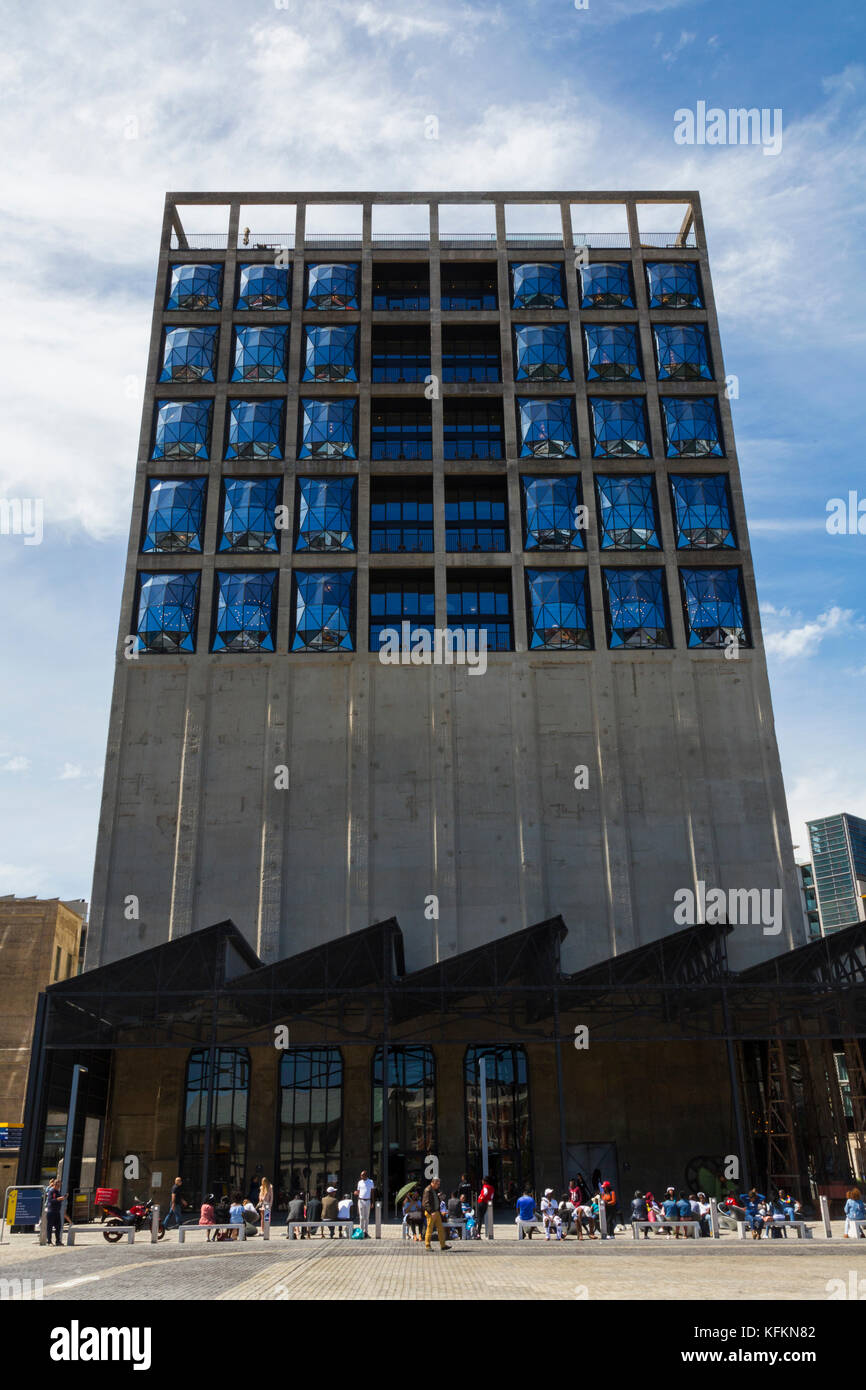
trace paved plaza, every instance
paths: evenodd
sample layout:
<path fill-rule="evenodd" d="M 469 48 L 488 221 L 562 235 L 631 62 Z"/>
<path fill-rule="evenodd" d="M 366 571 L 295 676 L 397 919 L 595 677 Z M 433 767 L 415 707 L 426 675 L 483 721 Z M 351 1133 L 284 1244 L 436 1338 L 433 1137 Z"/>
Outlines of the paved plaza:
<path fill-rule="evenodd" d="M 568 1300 L 829 1300 L 832 1293 L 866 1297 L 866 1247 L 840 1238 L 743 1243 L 731 1235 L 718 1242 L 653 1240 L 636 1246 L 628 1232 L 612 1242 L 516 1240 L 514 1228 L 502 1223 L 493 1242 L 455 1242 L 448 1253 L 401 1241 L 398 1228 L 385 1229 L 382 1241 L 313 1240 L 287 1241 L 277 1228 L 268 1243 L 257 1237 L 243 1243 L 206 1244 L 198 1233 L 181 1246 L 172 1232 L 155 1247 L 143 1236 L 133 1245 L 109 1246 L 92 1226 L 73 1248 L 40 1247 L 33 1235 L 15 1235 L 0 1251 L 0 1279 L 41 1281 L 41 1298 L 78 1302 L 175 1300 Z"/>

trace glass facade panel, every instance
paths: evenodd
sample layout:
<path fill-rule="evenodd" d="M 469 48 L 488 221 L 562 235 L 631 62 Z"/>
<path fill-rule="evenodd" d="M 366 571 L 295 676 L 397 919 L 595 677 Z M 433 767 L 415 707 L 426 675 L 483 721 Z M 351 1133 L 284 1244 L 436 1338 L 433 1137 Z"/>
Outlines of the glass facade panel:
<path fill-rule="evenodd" d="M 307 267 L 307 292 L 304 305 L 305 309 L 356 310 L 360 308 L 360 267 L 358 263 L 310 263 Z"/>
<path fill-rule="evenodd" d="M 630 267 L 627 261 L 610 263 L 595 262 L 580 266 L 579 271 L 581 287 L 581 309 L 608 308 L 634 308 L 634 300 L 632 291 Z"/>
<path fill-rule="evenodd" d="M 432 459 L 432 417 L 430 409 L 418 409 L 395 407 L 378 408 L 374 405 L 371 417 L 371 456 L 374 460 L 389 459 Z"/>
<path fill-rule="evenodd" d="M 357 402 L 353 400 L 335 399 L 331 400 L 302 399 L 300 403 L 300 437 L 298 458 L 357 458 Z"/>
<path fill-rule="evenodd" d="M 334 1184 L 343 1193 L 342 1170 L 343 1063 L 340 1049 L 335 1047 L 318 1048 L 291 1048 L 281 1055 L 279 1069 L 279 1129 L 276 1168 L 277 1203 L 283 1208 L 295 1193 L 324 1195 L 327 1187 Z"/>
<path fill-rule="evenodd" d="M 212 1093 L 210 1071 L 210 1052 L 205 1049 L 191 1051 L 187 1065 L 180 1169 L 187 1192 L 203 1196 L 205 1137 L 207 1130 L 208 1097 L 212 1094 L 212 1107 L 210 1119 L 210 1149 L 207 1166 L 207 1187 L 219 1200 L 245 1188 L 250 1067 L 249 1052 L 245 1049 L 217 1048 L 214 1053 L 215 1060 Z"/>
<path fill-rule="evenodd" d="M 492 573 L 468 575 L 460 578 L 449 576 L 447 580 L 447 605 L 448 631 L 456 636 L 474 634 L 476 641 L 482 630 L 486 635 L 487 649 L 491 651 L 510 650 L 513 645 L 511 621 L 511 582 L 509 577 L 496 575 Z"/>
<path fill-rule="evenodd" d="M 565 381 L 572 379 L 568 326 L 564 324 L 520 325 L 514 327 L 515 359 L 515 380 Z"/>
<path fill-rule="evenodd" d="M 427 265 L 387 265 L 373 263 L 372 308 L 379 311 L 430 311 L 429 281 L 429 272 Z"/>
<path fill-rule="evenodd" d="M 527 568 L 526 573 L 528 604 L 528 629 L 530 649 L 592 649 L 588 596 L 587 571 L 582 568 L 555 569 L 549 568 L 537 569 Z"/>
<path fill-rule="evenodd" d="M 410 649 L 419 631 L 427 632 L 432 642 L 434 629 L 435 609 L 434 585 L 432 573 L 419 570 L 404 574 L 385 572 L 370 574 L 370 651 L 378 652 L 385 640 L 393 650 Z M 404 630 L 403 623 L 410 625 Z"/>
<path fill-rule="evenodd" d="M 681 568 L 679 572 L 681 584 L 688 647 L 705 649 L 724 648 L 733 637 L 737 646 L 749 646 L 749 641 L 740 568 L 731 566 L 717 569 L 703 568 Z"/>
<path fill-rule="evenodd" d="M 441 307 L 443 311 L 469 311 L 494 310 L 498 307 L 496 266 L 484 266 L 468 264 L 450 264 L 442 262 L 440 275 L 441 291 Z"/>
<path fill-rule="evenodd" d="M 584 532 L 585 526 L 581 481 L 578 475 L 547 476 L 523 476 L 521 480 L 524 524 L 524 550 L 554 551 L 585 548 Z"/>
<path fill-rule="evenodd" d="M 679 549 L 704 549 L 736 548 L 737 544 L 732 520 L 727 476 L 723 474 L 705 475 L 669 475 L 676 533 L 676 544 Z"/>
<path fill-rule="evenodd" d="M 186 479 L 148 479 L 145 529 L 141 549 L 143 553 L 201 552 L 206 484 L 206 479 L 202 477 Z"/>
<path fill-rule="evenodd" d="M 676 398 L 661 396 L 660 401 L 666 441 L 666 457 L 703 457 L 724 455 L 717 404 L 715 397 L 702 397 Z"/>
<path fill-rule="evenodd" d="M 261 327 L 237 325 L 235 329 L 234 358 L 231 381 L 286 381 L 286 371 L 288 344 L 288 327 L 280 325 Z"/>
<path fill-rule="evenodd" d="M 238 479 L 224 479 L 224 491 L 220 538 L 218 548 L 220 552 L 249 553 L 275 552 L 279 551 L 279 535 L 276 524 L 276 510 L 280 500 L 281 482 L 280 478 Z"/>
<path fill-rule="evenodd" d="M 611 649 L 668 648 L 672 647 L 663 570 L 659 568 L 603 568 L 602 572 L 608 630 L 608 644 Z"/>
<path fill-rule="evenodd" d="M 438 1152 L 435 1061 L 432 1046 L 391 1046 L 388 1050 L 387 1082 L 385 1078 L 384 1050 L 380 1047 L 375 1050 L 372 1071 L 372 1147 L 374 1173 L 383 1172 L 383 1110 L 387 1103 L 389 1151 L 389 1190 L 385 1207 L 393 1212 L 396 1193 L 408 1181 L 416 1180 L 426 1186 L 424 1174 L 426 1156 Z"/>
<path fill-rule="evenodd" d="M 595 475 L 600 545 L 601 550 L 615 549 L 624 550 L 661 548 L 660 544 L 654 486 L 652 475 Z"/>
<path fill-rule="evenodd" d="M 430 345 L 429 331 L 410 328 L 384 330 L 374 327 L 372 335 L 371 365 L 372 381 L 377 382 L 424 382 L 431 370 Z"/>
<path fill-rule="evenodd" d="M 636 324 L 599 325 L 585 324 L 584 331 L 586 354 L 586 380 L 618 381 L 643 379 Z"/>
<path fill-rule="evenodd" d="M 589 404 L 593 441 L 593 457 L 648 457 L 650 453 L 645 404 L 643 397 L 599 398 L 589 397 Z"/>
<path fill-rule="evenodd" d="M 444 458 L 449 459 L 469 459 L 504 458 L 503 424 L 501 408 L 456 406 L 446 401 L 444 405 Z"/>
<path fill-rule="evenodd" d="M 503 552 L 508 549 L 507 494 L 504 480 L 474 480 L 445 477 L 445 492 L 446 550 L 450 552 L 477 551 L 494 551 Z"/>
<path fill-rule="evenodd" d="M 288 311 L 291 307 L 291 266 L 280 267 L 272 263 L 257 263 L 239 265 L 239 290 L 236 306 L 237 310 L 277 310 Z"/>
<path fill-rule="evenodd" d="M 228 404 L 228 420 L 225 459 L 283 459 L 283 435 L 285 402 L 281 400 L 230 400 Z"/>
<path fill-rule="evenodd" d="M 658 380 L 711 380 L 713 375 L 706 330 L 703 325 L 654 325 Z"/>
<path fill-rule="evenodd" d="M 155 408 L 154 445 L 151 456 L 152 460 L 165 459 L 208 459 L 208 453 L 213 401 L 207 400 L 189 400 L 185 401 L 158 401 Z"/>
<path fill-rule="evenodd" d="M 297 533 L 294 550 L 319 552 L 338 551 L 355 551 L 354 525 L 356 482 L 354 477 L 344 478 L 299 477 L 298 481 L 297 504 Z"/>
<path fill-rule="evenodd" d="M 223 268 L 221 264 L 199 264 L 190 263 L 171 265 L 169 290 L 166 310 L 218 310 L 220 306 Z"/>
<path fill-rule="evenodd" d="M 167 654 L 190 653 L 195 651 L 195 633 L 197 617 L 200 576 L 198 572 L 187 571 L 180 573 L 140 573 L 138 580 L 137 614 L 135 631 L 138 639 L 137 649 L 141 652 Z"/>
<path fill-rule="evenodd" d="M 565 309 L 566 305 L 563 281 L 562 264 L 558 262 L 542 263 L 512 263 L 510 267 L 513 309 Z"/>
<path fill-rule="evenodd" d="M 371 483 L 371 505 L 370 548 L 372 553 L 433 552 L 433 514 L 432 483 L 430 479 L 402 479 L 372 478 Z"/>
<path fill-rule="evenodd" d="M 159 378 L 160 382 L 214 382 L 218 328 L 206 325 L 199 327 L 167 327 L 164 332 L 163 361 Z"/>
<path fill-rule="evenodd" d="M 482 329 L 444 328 L 442 338 L 442 382 L 496 382 L 501 380 L 500 343 L 498 329 L 488 333 Z"/>
<path fill-rule="evenodd" d="M 517 402 L 520 457 L 557 458 L 578 456 L 573 403 L 570 398 L 564 397 L 549 399 L 518 397 Z"/>
<path fill-rule="evenodd" d="M 467 1048 L 464 1063 L 465 1115 L 468 1171 L 474 1187 L 478 1187 L 485 1174 L 481 1172 L 482 1152 L 480 1074 L 479 1061 L 485 1059 L 487 1111 L 487 1134 L 490 1174 L 495 1184 L 496 1200 L 500 1210 L 503 1203 L 512 1207 L 524 1187 L 534 1185 L 534 1171 L 528 1065 L 525 1050 L 522 1046 L 506 1047 L 483 1046 Z"/>
<path fill-rule="evenodd" d="M 308 571 L 296 570 L 292 573 L 294 589 L 292 651 L 325 652 L 354 651 L 354 572 L 350 570 L 327 571 L 319 570 Z"/>
<path fill-rule="evenodd" d="M 700 284 L 699 270 L 695 263 L 685 262 L 670 263 L 647 263 L 646 269 L 649 295 L 649 307 L 671 309 L 704 308 Z"/>
<path fill-rule="evenodd" d="M 233 653 L 250 652 L 272 652 L 275 648 L 274 635 L 276 616 L 276 570 L 248 573 L 235 571 L 217 572 L 215 579 L 215 612 L 212 651 Z"/>
<path fill-rule="evenodd" d="M 316 381 L 357 382 L 358 328 L 354 325 L 336 325 L 320 326 L 304 325 L 304 365 L 302 381 Z"/>

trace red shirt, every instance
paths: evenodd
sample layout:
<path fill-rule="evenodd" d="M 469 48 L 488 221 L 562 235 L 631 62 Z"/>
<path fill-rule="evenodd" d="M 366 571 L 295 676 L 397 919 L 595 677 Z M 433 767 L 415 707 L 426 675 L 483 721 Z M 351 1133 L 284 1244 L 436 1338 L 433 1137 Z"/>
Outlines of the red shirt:
<path fill-rule="evenodd" d="M 484 1183 L 480 1190 L 478 1199 L 479 1203 L 484 1203 L 488 1204 L 493 1200 L 494 1194 L 494 1189 L 492 1185 Z"/>

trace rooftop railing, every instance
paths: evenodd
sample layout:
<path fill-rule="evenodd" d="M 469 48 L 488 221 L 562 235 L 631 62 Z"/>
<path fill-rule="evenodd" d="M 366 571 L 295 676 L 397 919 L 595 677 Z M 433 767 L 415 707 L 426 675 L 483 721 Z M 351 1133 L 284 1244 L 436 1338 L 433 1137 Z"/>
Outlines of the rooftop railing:
<path fill-rule="evenodd" d="M 261 233 L 243 230 L 238 239 L 238 249 L 243 251 L 290 250 L 295 246 L 295 233 Z M 307 232 L 305 238 L 305 249 L 357 251 L 363 248 L 362 236 Z M 574 232 L 573 237 L 575 247 L 587 246 L 593 249 L 630 249 L 629 232 Z M 641 233 L 639 244 L 642 248 L 662 249 L 693 248 L 697 245 L 692 227 L 685 236 L 680 232 Z M 562 234 L 531 232 L 506 234 L 506 248 L 562 249 L 563 243 Z M 497 246 L 496 235 L 467 233 L 440 237 L 440 248 L 447 250 L 477 249 L 494 251 Z M 171 244 L 172 250 L 227 250 L 228 241 L 225 233 L 190 233 L 185 237 L 186 245 L 182 247 L 177 235 L 173 231 Z M 372 249 L 429 249 L 429 237 L 420 235 L 386 235 L 372 237 Z"/>

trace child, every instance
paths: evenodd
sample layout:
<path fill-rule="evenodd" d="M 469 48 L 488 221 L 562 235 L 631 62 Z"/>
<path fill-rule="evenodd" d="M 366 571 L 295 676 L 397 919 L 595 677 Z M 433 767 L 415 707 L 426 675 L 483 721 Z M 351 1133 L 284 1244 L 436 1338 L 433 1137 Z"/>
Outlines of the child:
<path fill-rule="evenodd" d="M 216 1225 L 216 1219 L 214 1207 L 214 1194 L 207 1194 L 201 1206 L 199 1225 L 205 1227 L 212 1227 Z M 209 1243 L 215 1233 L 208 1229 L 206 1238 Z"/>

